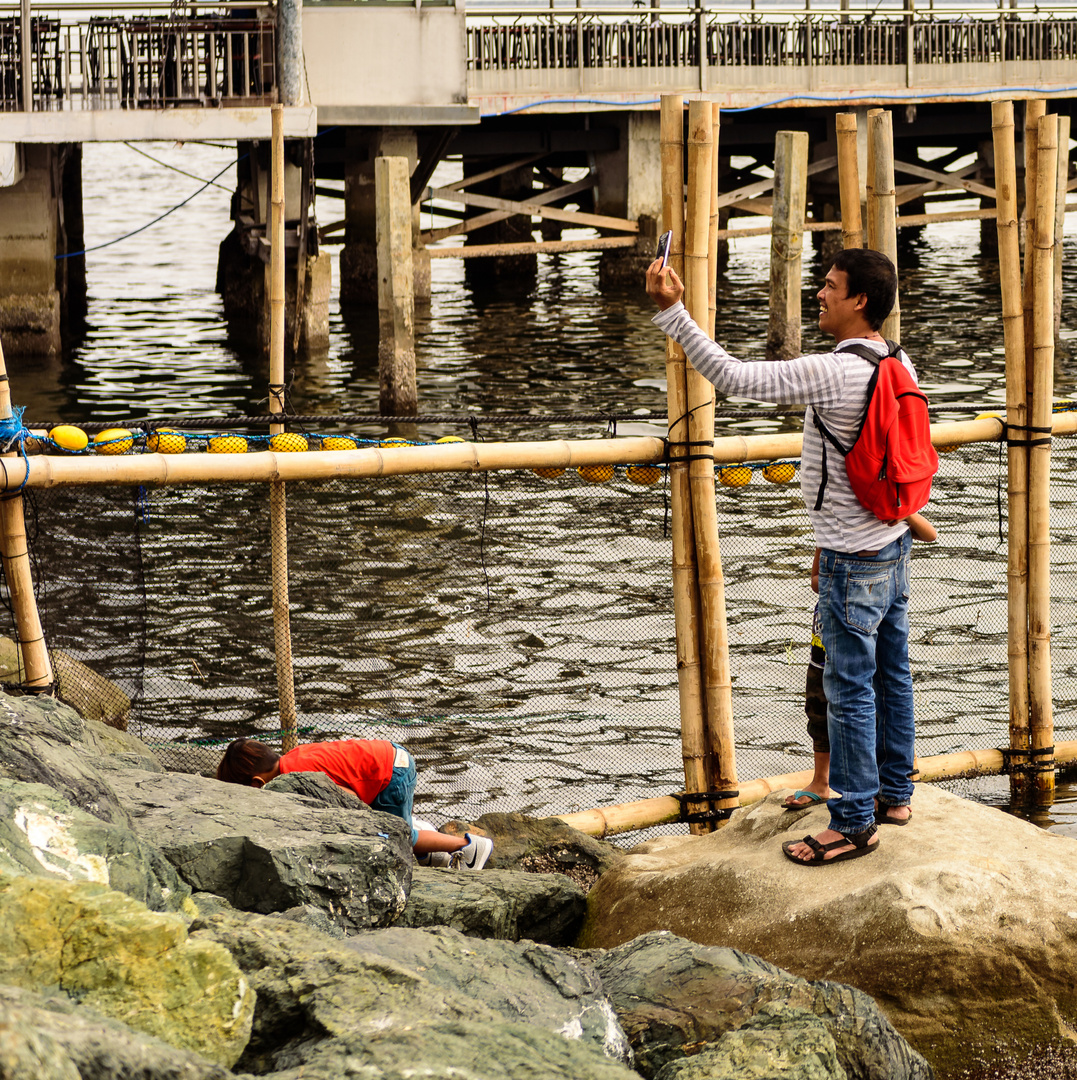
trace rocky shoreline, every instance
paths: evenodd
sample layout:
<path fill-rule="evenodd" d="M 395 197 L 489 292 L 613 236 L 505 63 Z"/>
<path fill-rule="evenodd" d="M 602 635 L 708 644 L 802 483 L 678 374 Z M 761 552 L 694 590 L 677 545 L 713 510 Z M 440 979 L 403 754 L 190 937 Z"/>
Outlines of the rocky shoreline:
<path fill-rule="evenodd" d="M 196 775 L 165 772 L 144 744 L 47 698 L 0 697 L 0 1076 L 20 1080 L 223 1080 L 258 1076 L 284 1080 L 340 1080 L 344 1077 L 611 1080 L 927 1080 L 936 1074 L 865 992 L 827 979 L 808 979 L 724 944 L 701 944 L 661 927 L 611 947 L 576 948 L 586 920 L 595 932 L 585 884 L 618 877 L 634 857 L 554 821 L 495 814 L 465 825 L 495 837 L 495 857 L 481 875 L 415 866 L 402 821 L 373 811 L 317 774 L 288 775 L 257 792 Z"/>

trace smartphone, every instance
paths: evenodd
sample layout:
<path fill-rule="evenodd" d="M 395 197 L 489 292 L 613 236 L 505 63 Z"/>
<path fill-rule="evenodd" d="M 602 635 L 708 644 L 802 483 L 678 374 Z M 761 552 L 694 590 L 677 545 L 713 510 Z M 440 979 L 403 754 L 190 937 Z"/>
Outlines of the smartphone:
<path fill-rule="evenodd" d="M 670 230 L 663 233 L 659 238 L 657 245 L 656 258 L 661 260 L 661 268 L 665 268 L 668 261 L 672 236 L 672 231 Z"/>

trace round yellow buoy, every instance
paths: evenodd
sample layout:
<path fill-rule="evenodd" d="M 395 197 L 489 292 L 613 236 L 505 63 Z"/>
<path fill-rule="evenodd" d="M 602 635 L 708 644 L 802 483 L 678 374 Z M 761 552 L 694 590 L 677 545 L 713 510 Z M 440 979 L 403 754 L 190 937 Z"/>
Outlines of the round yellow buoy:
<path fill-rule="evenodd" d="M 959 444 L 949 444 L 945 445 L 940 445 L 935 447 L 937 453 L 946 453 L 955 451 L 959 448 Z"/>
<path fill-rule="evenodd" d="M 737 464 L 724 467 L 718 472 L 718 479 L 721 484 L 732 487 L 746 486 L 750 481 L 752 472 L 751 468 L 742 464 Z"/>
<path fill-rule="evenodd" d="M 577 472 L 582 478 L 588 482 L 598 484 L 605 483 L 613 479 L 614 473 L 614 466 L 610 465 L 586 465 L 578 467 Z"/>
<path fill-rule="evenodd" d="M 401 447 L 412 445 L 408 440 L 397 438 L 389 438 L 380 441 L 379 446 L 384 448 Z"/>
<path fill-rule="evenodd" d="M 795 476 L 795 465 L 791 462 L 774 462 L 763 468 L 763 475 L 764 479 L 772 483 L 779 484 L 791 482 Z"/>
<path fill-rule="evenodd" d="M 308 441 L 302 434 L 291 432 L 274 434 L 269 440 L 269 449 L 280 452 L 301 452 L 308 450 Z"/>
<path fill-rule="evenodd" d="M 627 468 L 626 473 L 627 479 L 632 482 L 641 485 L 651 485 L 657 483 L 661 478 L 662 474 L 661 469 L 653 465 L 632 465 Z"/>
<path fill-rule="evenodd" d="M 223 435 L 210 438 L 206 449 L 210 453 L 246 453 L 248 446 L 246 437 L 237 435 Z"/>
<path fill-rule="evenodd" d="M 49 439 L 61 449 L 70 452 L 78 452 L 87 448 L 89 440 L 87 434 L 81 429 L 72 425 L 58 425 L 49 431 Z"/>
<path fill-rule="evenodd" d="M 564 474 L 566 470 L 560 467 L 539 467 L 532 470 L 534 474 L 544 479 L 551 480 L 558 479 Z"/>
<path fill-rule="evenodd" d="M 321 449 L 327 451 L 352 450 L 357 449 L 357 444 L 355 440 L 349 437 L 343 436 L 330 436 L 322 439 L 321 444 Z"/>
<path fill-rule="evenodd" d="M 436 444 L 455 443 L 462 443 L 467 441 L 460 437 L 451 435 L 449 436 L 444 436 L 436 440 Z"/>
<path fill-rule="evenodd" d="M 118 455 L 126 453 L 133 447 L 133 436 L 129 430 L 121 428 L 111 428 L 98 433 L 94 438 L 95 449 L 97 453 L 109 455 Z"/>
<path fill-rule="evenodd" d="M 182 433 L 170 428 L 159 428 L 148 435 L 146 444 L 149 451 L 165 454 L 183 454 L 186 448 L 186 438 Z"/>

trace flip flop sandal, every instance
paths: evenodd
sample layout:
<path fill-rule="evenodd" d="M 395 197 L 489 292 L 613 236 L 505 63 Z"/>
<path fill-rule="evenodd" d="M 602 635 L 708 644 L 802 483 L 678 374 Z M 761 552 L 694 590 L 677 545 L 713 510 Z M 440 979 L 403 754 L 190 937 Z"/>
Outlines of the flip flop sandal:
<path fill-rule="evenodd" d="M 801 865 L 814 866 L 839 862 L 870 854 L 877 850 L 879 843 L 869 844 L 869 840 L 877 831 L 877 826 L 873 824 L 866 829 L 854 834 L 842 834 L 842 839 L 823 845 L 811 836 L 804 837 L 802 841 L 788 841 L 782 844 L 783 854 L 792 861 Z M 812 849 L 813 855 L 809 860 L 801 859 L 791 853 L 791 848 L 798 843 L 804 843 Z M 854 845 L 852 850 L 826 858 L 826 852 L 846 846 L 850 843 Z"/>
<path fill-rule="evenodd" d="M 907 825 L 912 815 L 912 811 L 910 810 L 908 817 L 901 819 L 890 816 L 889 810 L 898 808 L 883 804 L 880 804 L 875 810 L 874 820 L 878 824 L 884 824 L 898 826 L 903 826 Z"/>
<path fill-rule="evenodd" d="M 797 790 L 792 797 L 793 799 L 808 798 L 810 802 L 800 805 L 784 804 L 784 810 L 789 811 L 795 811 L 807 809 L 815 805 L 824 803 L 828 800 L 813 792 L 804 790 Z"/>

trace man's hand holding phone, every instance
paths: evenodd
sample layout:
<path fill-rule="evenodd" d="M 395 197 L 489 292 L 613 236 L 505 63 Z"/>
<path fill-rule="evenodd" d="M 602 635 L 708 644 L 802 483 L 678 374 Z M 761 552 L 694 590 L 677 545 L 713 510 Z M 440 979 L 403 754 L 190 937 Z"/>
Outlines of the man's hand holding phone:
<path fill-rule="evenodd" d="M 684 291 L 683 284 L 668 263 L 672 233 L 668 230 L 659 238 L 655 261 L 648 267 L 646 278 L 646 290 L 662 311 L 671 307 L 682 299 Z"/>

